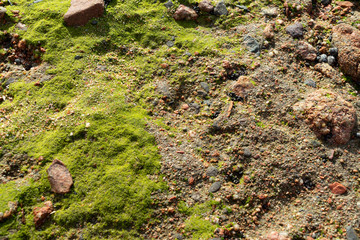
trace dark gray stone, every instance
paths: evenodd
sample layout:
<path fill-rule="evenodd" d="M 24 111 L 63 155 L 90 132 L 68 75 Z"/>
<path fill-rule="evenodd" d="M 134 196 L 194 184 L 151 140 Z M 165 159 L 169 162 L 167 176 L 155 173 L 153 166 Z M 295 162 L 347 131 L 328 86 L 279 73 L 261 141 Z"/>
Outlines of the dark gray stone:
<path fill-rule="evenodd" d="M 317 87 L 316 82 L 311 79 L 308 79 L 304 81 L 305 84 L 311 87 L 316 88 Z"/>
<path fill-rule="evenodd" d="M 212 184 L 209 189 L 209 192 L 214 193 L 218 191 L 221 187 L 221 183 L 220 182 L 216 182 Z"/>
<path fill-rule="evenodd" d="M 206 172 L 206 175 L 209 177 L 213 177 L 217 176 L 219 171 L 218 170 L 218 169 L 212 166 L 208 168 Z"/>
<path fill-rule="evenodd" d="M 303 36 L 303 30 L 304 32 L 303 25 L 301 23 L 297 22 L 297 23 L 290 25 L 286 28 L 286 32 L 292 36 L 294 38 L 302 38 Z"/>
<path fill-rule="evenodd" d="M 214 14 L 218 16 L 224 15 L 228 15 L 228 11 L 224 2 L 221 2 L 217 3 L 217 4 L 214 9 Z"/>
<path fill-rule="evenodd" d="M 182 240 L 185 238 L 180 234 L 176 233 L 175 235 L 174 233 L 174 238 L 177 240 Z"/>
<path fill-rule="evenodd" d="M 352 226 L 348 226 L 347 228 L 346 226 L 346 234 L 347 240 L 359 240 L 359 238 L 356 233 Z"/>
<path fill-rule="evenodd" d="M 338 48 L 330 48 L 329 51 L 329 55 L 336 57 L 338 54 Z"/>
<path fill-rule="evenodd" d="M 205 82 L 200 82 L 200 86 L 208 93 L 210 90 L 209 85 Z"/>
<path fill-rule="evenodd" d="M 332 1 L 333 0 L 321 0 L 321 3 L 325 6 L 329 5 Z"/>
<path fill-rule="evenodd" d="M 171 8 L 172 8 L 174 4 L 172 4 L 174 3 L 170 0 L 164 4 L 166 8 L 170 9 Z"/>
<path fill-rule="evenodd" d="M 254 38 L 248 35 L 244 37 L 244 42 L 247 47 L 247 49 L 251 52 L 257 54 L 255 55 L 260 55 L 260 50 L 261 48 L 259 42 Z"/>
<path fill-rule="evenodd" d="M 173 47 L 174 46 L 174 42 L 172 41 L 167 41 L 166 44 L 168 47 Z"/>

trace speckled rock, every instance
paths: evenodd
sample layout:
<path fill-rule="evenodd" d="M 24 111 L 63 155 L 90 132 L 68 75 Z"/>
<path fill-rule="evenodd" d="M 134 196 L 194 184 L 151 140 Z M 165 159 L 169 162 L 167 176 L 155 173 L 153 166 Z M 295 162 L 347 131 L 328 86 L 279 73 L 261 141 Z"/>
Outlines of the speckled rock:
<path fill-rule="evenodd" d="M 253 87 L 253 85 L 250 81 L 249 77 L 245 76 L 240 76 L 236 82 L 231 86 L 231 92 L 232 92 L 238 97 L 244 99 L 248 96 L 248 94 Z"/>
<path fill-rule="evenodd" d="M 346 144 L 350 139 L 353 130 L 356 125 L 357 118 L 355 110 L 351 103 L 348 102 L 338 95 L 328 90 L 320 89 L 312 93 L 304 100 L 294 105 L 294 109 L 300 117 L 305 118 L 305 121 L 318 137 L 337 145 Z"/>
<path fill-rule="evenodd" d="M 103 15 L 105 7 L 104 5 L 104 1 L 100 0 L 73 0 L 71 1 L 71 5 L 70 7 L 64 16 L 64 20 L 67 26 L 82 26 L 86 24 L 89 20 L 95 17 L 100 17 Z"/>
<path fill-rule="evenodd" d="M 7 8 L 1 7 L 0 8 L 0 19 L 3 19 L 5 16 L 7 10 L 5 9 Z"/>
<path fill-rule="evenodd" d="M 196 12 L 192 9 L 186 6 L 181 4 L 177 9 L 173 16 L 174 19 L 178 21 L 183 20 L 196 20 L 198 16 Z"/>
<path fill-rule="evenodd" d="M 272 24 L 268 24 L 264 29 L 263 34 L 266 39 L 270 39 L 274 38 L 274 28 Z"/>
<path fill-rule="evenodd" d="M 317 52 L 315 48 L 311 45 L 308 43 L 304 41 L 300 41 L 298 44 L 296 53 L 302 57 L 302 59 L 312 61 L 316 60 L 317 56 Z"/>
<path fill-rule="evenodd" d="M 37 228 L 41 226 L 46 220 L 53 210 L 53 206 L 51 201 L 48 201 L 44 202 L 44 207 L 38 208 L 40 207 L 35 207 L 33 211 L 34 217 L 34 221 L 36 229 Z"/>
<path fill-rule="evenodd" d="M 302 38 L 303 36 L 303 30 L 304 32 L 303 25 L 301 23 L 297 22 L 298 23 L 295 23 L 291 25 L 290 25 L 286 28 L 286 32 L 292 36 L 294 38 Z"/>
<path fill-rule="evenodd" d="M 213 11 L 214 9 L 214 7 L 209 0 L 204 0 L 200 2 L 198 6 L 201 11 L 206 12 L 208 13 Z"/>
<path fill-rule="evenodd" d="M 55 159 L 47 170 L 48 176 L 49 181 L 51 186 L 51 190 L 56 193 L 62 194 L 67 193 L 69 192 L 73 182 L 71 175 L 69 171 L 63 163 L 59 160 Z"/>
<path fill-rule="evenodd" d="M 354 81 L 360 82 L 360 30 L 357 29 L 349 25 L 345 24 L 339 24 L 333 28 L 333 43 L 338 49 L 338 62 L 342 71 L 346 74 L 352 77 Z"/>

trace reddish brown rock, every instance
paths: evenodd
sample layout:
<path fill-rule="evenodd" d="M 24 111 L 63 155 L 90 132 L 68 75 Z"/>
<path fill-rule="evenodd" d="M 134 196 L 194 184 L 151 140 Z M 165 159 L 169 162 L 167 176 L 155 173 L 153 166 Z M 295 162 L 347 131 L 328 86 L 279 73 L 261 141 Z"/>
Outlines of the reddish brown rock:
<path fill-rule="evenodd" d="M 198 16 L 196 12 L 192 9 L 188 7 L 181 4 L 177 9 L 173 16 L 175 20 L 179 21 L 180 20 L 196 20 Z"/>
<path fill-rule="evenodd" d="M 238 97 L 245 99 L 247 98 L 248 94 L 253 87 L 253 85 L 250 81 L 250 79 L 246 76 L 240 76 L 237 81 L 237 82 L 234 83 L 231 88 L 231 92 L 235 94 Z"/>
<path fill-rule="evenodd" d="M 350 8 L 354 7 L 354 4 L 352 2 L 348 1 L 339 1 L 338 3 L 337 1 L 337 5 L 343 8 Z"/>
<path fill-rule="evenodd" d="M 53 192 L 62 194 L 67 193 L 70 191 L 70 187 L 72 186 L 73 182 L 71 175 L 69 171 L 63 163 L 59 160 L 55 159 L 50 166 L 47 171 L 48 175 L 48 177 L 51 187 L 51 189 Z"/>
<path fill-rule="evenodd" d="M 204 0 L 200 2 L 198 6 L 201 11 L 206 12 L 208 13 L 213 11 L 214 9 L 214 7 L 209 0 Z"/>
<path fill-rule="evenodd" d="M 337 182 L 333 182 L 335 183 L 329 185 L 329 187 L 332 193 L 335 194 L 340 195 L 346 193 L 347 191 L 346 187 L 341 184 Z"/>
<path fill-rule="evenodd" d="M 347 143 L 350 139 L 353 130 L 356 124 L 357 119 L 355 110 L 351 103 L 346 101 L 338 95 L 328 90 L 320 89 L 310 94 L 305 100 L 295 104 L 293 108 L 299 116 L 305 118 L 305 121 L 318 137 L 322 139 L 327 140 L 331 143 L 339 145 Z"/>
<path fill-rule="evenodd" d="M 329 78 L 333 78 L 337 75 L 337 71 L 328 64 L 326 63 L 319 63 L 314 66 L 314 69 L 320 72 L 324 75 Z"/>
<path fill-rule="evenodd" d="M 103 15 L 104 11 L 104 1 L 102 0 L 71 0 L 71 5 L 70 7 L 64 16 L 64 20 L 67 26 L 82 26 L 86 24 L 89 20 L 95 17 L 100 17 Z"/>
<path fill-rule="evenodd" d="M 317 56 L 317 52 L 315 48 L 311 45 L 308 43 L 304 41 L 300 41 L 297 47 L 297 49 L 296 53 L 302 57 L 302 59 L 312 61 L 316 60 Z"/>
<path fill-rule="evenodd" d="M 341 70 L 346 74 L 352 77 L 354 81 L 360 82 L 360 30 L 357 29 L 349 25 L 345 24 L 339 24 L 333 28 L 333 44 L 337 47 L 339 52 L 338 55 L 338 60 Z"/>
<path fill-rule="evenodd" d="M 41 226 L 46 220 L 53 210 L 53 206 L 51 201 L 48 201 L 44 202 L 44 207 L 38 208 L 40 207 L 35 207 L 33 211 L 34 217 L 34 221 L 36 229 L 37 228 Z"/>

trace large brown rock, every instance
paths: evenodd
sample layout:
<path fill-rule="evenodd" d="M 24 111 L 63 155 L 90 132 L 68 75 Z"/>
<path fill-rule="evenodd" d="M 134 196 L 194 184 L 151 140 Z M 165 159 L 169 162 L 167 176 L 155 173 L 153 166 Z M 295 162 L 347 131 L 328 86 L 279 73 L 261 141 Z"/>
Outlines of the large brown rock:
<path fill-rule="evenodd" d="M 64 16 L 64 20 L 67 26 L 82 26 L 86 24 L 89 20 L 95 17 L 100 17 L 103 15 L 104 11 L 104 1 L 102 0 L 71 0 L 71 5 L 70 7 Z"/>
<path fill-rule="evenodd" d="M 63 163 L 59 160 L 55 159 L 51 165 L 47 170 L 48 175 L 48 179 L 50 183 L 51 187 L 51 189 L 53 192 L 61 194 L 68 193 L 73 183 L 73 180 L 71 175 L 69 171 Z"/>
<path fill-rule="evenodd" d="M 44 207 L 38 208 L 40 207 L 35 207 L 33 211 L 34 217 L 34 221 L 36 229 L 37 228 L 41 226 L 46 220 L 53 210 L 53 206 L 51 201 L 48 201 L 44 202 Z"/>
<path fill-rule="evenodd" d="M 351 103 L 346 101 L 338 95 L 328 90 L 320 89 L 311 93 L 305 100 L 295 104 L 293 108 L 298 116 L 305 118 L 305 121 L 318 137 L 327 140 L 331 143 L 340 145 L 341 144 L 345 144 L 350 140 L 352 132 L 356 124 L 357 119 L 355 110 Z"/>
<path fill-rule="evenodd" d="M 339 52 L 338 55 L 338 62 L 342 71 L 346 74 L 352 77 L 354 81 L 360 82 L 360 30 L 357 29 L 349 25 L 345 24 L 339 24 L 333 28 L 333 44 L 337 47 Z"/>
<path fill-rule="evenodd" d="M 173 16 L 175 20 L 179 21 L 180 20 L 196 20 L 198 16 L 196 12 L 192 9 L 186 6 L 181 4 L 177 9 Z"/>

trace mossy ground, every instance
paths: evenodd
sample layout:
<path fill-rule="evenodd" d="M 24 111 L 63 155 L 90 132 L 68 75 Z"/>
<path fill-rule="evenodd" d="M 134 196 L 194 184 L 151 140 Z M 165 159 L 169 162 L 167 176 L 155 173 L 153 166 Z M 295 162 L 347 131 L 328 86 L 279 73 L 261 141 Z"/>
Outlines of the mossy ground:
<path fill-rule="evenodd" d="M 144 108 L 149 108 L 148 97 L 155 97 L 153 81 L 165 77 L 179 85 L 205 76 L 197 73 L 189 73 L 190 68 L 171 61 L 171 56 L 187 58 L 184 53 L 189 52 L 198 56 L 217 57 L 232 53 L 242 54 L 241 39 L 216 35 L 211 26 L 226 29 L 251 20 L 244 16 L 228 18 L 202 15 L 197 22 L 175 22 L 172 16 L 173 9 L 169 11 L 161 2 L 132 0 L 128 1 L 112 0 L 103 18 L 96 19 L 96 24 L 89 23 L 83 27 L 65 27 L 62 17 L 70 5 L 70 0 L 44 0 L 38 3 L 28 0 L 18 0 L 14 6 L 7 6 L 10 14 L 8 23 L 0 26 L 0 30 L 17 33 L 30 44 L 43 46 L 46 51 L 42 60 L 52 65 L 46 73 L 52 79 L 38 86 L 24 77 L 3 91 L 3 95 L 11 97 L 12 101 L 7 100 L 0 105 L 2 117 L 6 118 L 0 130 L 1 153 L 24 153 L 39 160 L 38 165 L 28 169 L 23 169 L 24 173 L 40 171 L 38 181 L 28 177 L 14 190 L 15 183 L 11 182 L 1 185 L 0 211 L 6 210 L 8 201 L 17 200 L 21 203 L 18 212 L 24 211 L 26 224 L 22 224 L 19 214 L 0 224 L 0 236 L 9 235 L 10 239 L 66 239 L 75 236 L 98 238 L 138 238 L 139 227 L 149 216 L 150 193 L 157 189 L 166 189 L 160 181 L 150 180 L 147 176 L 155 173 L 161 167 L 154 139 L 144 130 L 148 116 Z M 67 165 L 74 179 L 74 186 L 71 193 L 61 196 L 51 193 L 45 170 L 56 157 Z M 50 220 L 40 230 L 35 230 L 32 218 L 33 206 L 41 206 L 41 195 L 54 203 L 55 211 Z M 192 233 L 194 238 L 207 238 L 214 232 L 214 226 L 200 218 L 195 209 L 187 224 L 186 230 Z M 21 22 L 29 26 L 27 31 L 18 30 L 15 25 L 19 20 L 9 10 L 20 10 Z M 195 2 L 173 1 L 176 6 Z M 170 48 L 164 44 L 171 39 L 175 46 Z M 168 69 L 162 69 L 158 66 L 164 63 L 170 64 Z M 239 1 L 250 7 L 252 1 Z M 76 61 L 75 56 L 83 57 Z"/>

